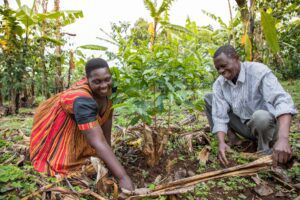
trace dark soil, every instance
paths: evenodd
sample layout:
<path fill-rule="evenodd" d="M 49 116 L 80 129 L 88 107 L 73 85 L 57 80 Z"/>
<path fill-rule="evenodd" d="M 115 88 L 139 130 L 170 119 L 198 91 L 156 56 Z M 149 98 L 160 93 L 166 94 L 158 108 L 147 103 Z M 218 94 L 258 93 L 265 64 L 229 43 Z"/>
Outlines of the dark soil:
<path fill-rule="evenodd" d="M 118 157 L 126 168 L 127 172 L 132 179 L 136 187 L 139 188 L 149 187 L 149 185 L 154 183 L 157 185 L 198 174 L 197 170 L 199 166 L 199 161 L 195 161 L 189 160 L 190 155 L 186 149 L 178 149 L 164 153 L 160 160 L 158 165 L 151 167 L 147 166 L 145 158 L 141 150 L 135 148 L 129 145 L 124 141 L 121 141 L 117 146 L 116 144 L 115 152 Z M 261 197 L 254 191 L 254 187 L 246 187 L 241 190 L 233 190 L 227 191 L 223 188 L 219 186 L 210 187 L 207 199 L 242 199 L 241 195 L 247 199 L 264 199 L 268 200 L 279 199 L 277 200 L 286 199 L 293 199 L 291 194 L 295 195 L 296 192 L 290 192 L 289 189 L 284 186 L 273 178 L 265 178 L 264 181 L 273 189 L 274 193 L 268 196 Z M 201 173 L 217 170 L 210 166 L 214 162 L 218 162 L 216 158 L 214 158 L 209 160 L 205 167 L 205 171 Z M 238 165 L 233 159 L 230 159 L 228 167 L 230 167 Z M 176 195 L 178 199 L 187 199 L 184 194 Z M 282 191 L 283 197 L 276 196 L 278 191 Z M 250 182 L 255 182 L 249 177 L 245 177 Z M 250 144 L 244 142 L 242 147 L 244 147 Z M 227 178 L 222 178 L 223 182 L 227 182 Z M 254 148 L 250 148 L 248 152 L 252 152 Z M 222 179 L 213 180 L 217 183 Z M 191 196 L 198 197 L 194 192 Z M 184 157 L 184 160 L 180 160 L 179 157 Z M 243 149 L 241 146 L 236 149 Z M 194 198 L 198 200 L 202 198 Z M 297 195 L 300 194 L 298 190 Z"/>

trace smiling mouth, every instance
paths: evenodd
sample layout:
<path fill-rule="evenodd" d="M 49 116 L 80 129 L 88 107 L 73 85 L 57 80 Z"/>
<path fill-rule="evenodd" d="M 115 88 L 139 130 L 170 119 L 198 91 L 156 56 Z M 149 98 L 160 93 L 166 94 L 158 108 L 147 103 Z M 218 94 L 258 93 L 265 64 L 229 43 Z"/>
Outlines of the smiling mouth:
<path fill-rule="evenodd" d="M 229 75 L 228 74 L 227 72 L 223 72 L 222 75 L 223 76 L 225 77 Z"/>
<path fill-rule="evenodd" d="M 109 91 L 106 89 L 104 89 L 99 91 L 102 93 L 107 93 Z"/>

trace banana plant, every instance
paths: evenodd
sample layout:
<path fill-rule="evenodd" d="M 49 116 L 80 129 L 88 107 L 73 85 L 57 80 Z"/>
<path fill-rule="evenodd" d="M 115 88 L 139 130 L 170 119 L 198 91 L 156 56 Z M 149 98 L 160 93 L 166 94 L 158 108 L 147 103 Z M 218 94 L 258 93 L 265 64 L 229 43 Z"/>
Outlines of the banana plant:
<path fill-rule="evenodd" d="M 1 81 L 5 82 L 6 88 L 1 89 L 10 95 L 5 95 L 5 97 L 9 96 L 11 100 L 10 107 L 12 107 L 12 113 L 18 113 L 18 106 L 21 93 L 26 93 L 27 85 L 33 82 L 34 74 L 40 69 L 36 68 L 38 61 L 45 55 L 39 55 L 38 48 L 41 41 L 43 41 L 48 44 L 50 48 L 54 45 L 62 45 L 64 44 L 62 40 L 57 40 L 52 37 L 50 32 L 47 36 L 42 34 L 40 25 L 43 20 L 47 20 L 50 24 L 54 19 L 59 18 L 65 19 L 65 21 L 62 20 L 63 24 L 71 23 L 79 17 L 83 16 L 81 11 L 65 11 L 47 13 L 37 13 L 33 11 L 34 7 L 30 8 L 27 6 L 21 4 L 20 0 L 17 1 L 19 7 L 16 11 L 8 7 L 0 7 L 0 15 L 3 25 L 0 31 L 1 35 L 0 38 L 0 42 L 5 62 L 2 65 L 3 70 L 6 75 L 1 77 Z M 34 1 L 33 5 L 35 5 Z"/>

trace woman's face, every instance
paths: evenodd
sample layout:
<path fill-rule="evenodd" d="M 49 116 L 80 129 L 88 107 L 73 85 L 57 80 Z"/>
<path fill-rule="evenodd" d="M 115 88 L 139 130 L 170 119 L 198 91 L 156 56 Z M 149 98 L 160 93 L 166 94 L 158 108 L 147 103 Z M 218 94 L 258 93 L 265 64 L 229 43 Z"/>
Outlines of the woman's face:
<path fill-rule="evenodd" d="M 221 75 L 228 80 L 232 80 L 239 75 L 240 69 L 240 63 L 238 58 L 231 58 L 226 55 L 223 53 L 222 53 L 214 59 L 214 64 L 216 69 L 220 75 Z"/>
<path fill-rule="evenodd" d="M 88 78 L 88 82 L 90 87 L 92 91 L 96 97 L 101 97 L 110 96 L 112 93 L 112 77 L 108 67 L 104 67 L 106 68 L 101 68 L 93 70 Z"/>

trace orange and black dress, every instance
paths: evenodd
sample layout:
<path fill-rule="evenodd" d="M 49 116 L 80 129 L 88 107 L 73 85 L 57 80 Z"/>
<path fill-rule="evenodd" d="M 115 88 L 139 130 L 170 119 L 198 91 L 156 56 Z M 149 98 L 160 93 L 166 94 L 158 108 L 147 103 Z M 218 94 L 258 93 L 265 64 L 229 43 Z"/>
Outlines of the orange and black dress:
<path fill-rule="evenodd" d="M 87 130 L 95 127 L 98 125 L 102 125 L 106 122 L 110 115 L 112 102 L 110 100 L 103 116 L 100 116 L 98 107 L 96 101 L 93 99 L 92 92 L 88 85 L 86 77 L 80 81 L 74 84 L 71 88 L 52 97 L 41 104 L 36 111 L 34 118 L 30 143 L 30 158 L 35 170 L 46 173 L 49 175 L 53 176 L 57 174 L 66 175 L 68 172 L 73 171 L 80 170 L 82 165 L 86 164 L 87 161 L 90 156 L 95 156 L 96 152 L 87 142 L 85 137 L 81 130 Z"/>

